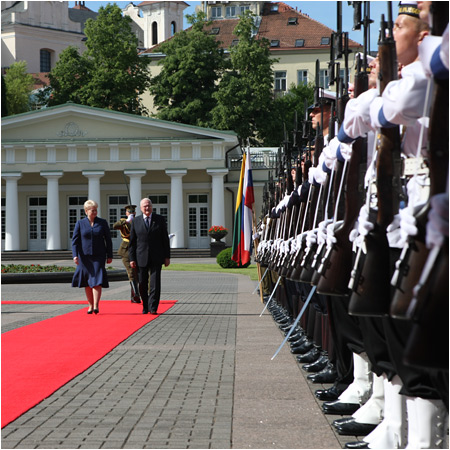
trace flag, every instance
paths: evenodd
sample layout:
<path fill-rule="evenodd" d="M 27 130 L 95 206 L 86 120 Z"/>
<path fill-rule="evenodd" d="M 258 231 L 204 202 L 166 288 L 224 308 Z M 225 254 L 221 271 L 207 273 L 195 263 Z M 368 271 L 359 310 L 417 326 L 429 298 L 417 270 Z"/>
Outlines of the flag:
<path fill-rule="evenodd" d="M 239 185 L 237 197 L 234 224 L 232 250 L 232 259 L 240 265 L 250 262 L 250 250 L 252 238 L 252 215 L 254 199 L 254 195 L 252 174 L 251 163 L 248 149 L 247 153 L 244 152 L 241 169 Z"/>

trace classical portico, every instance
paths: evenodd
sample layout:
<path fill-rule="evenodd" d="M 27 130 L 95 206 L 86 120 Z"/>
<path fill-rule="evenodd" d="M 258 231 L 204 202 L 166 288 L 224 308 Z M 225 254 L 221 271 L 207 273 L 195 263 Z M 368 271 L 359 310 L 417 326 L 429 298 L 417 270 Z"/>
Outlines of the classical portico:
<path fill-rule="evenodd" d="M 210 240 L 205 232 L 211 225 L 222 225 L 231 229 L 233 220 L 232 194 L 224 188 L 224 178 L 228 173 L 224 159 L 226 152 L 238 144 L 236 135 L 231 132 L 207 129 L 68 103 L 63 105 L 4 118 L 2 122 L 2 206 L 4 217 L 4 250 L 51 250 L 70 249 L 72 234 L 76 221 L 84 217 L 83 205 L 86 199 L 94 199 L 99 205 L 99 216 L 106 219 L 111 225 L 125 213 L 124 206 L 130 202 L 138 205 L 143 197 L 151 198 L 156 212 L 166 218 L 169 231 L 175 235 L 171 240 L 172 248 L 207 247 Z M 113 233 L 113 241 L 116 249 L 120 243 L 120 236 Z"/>

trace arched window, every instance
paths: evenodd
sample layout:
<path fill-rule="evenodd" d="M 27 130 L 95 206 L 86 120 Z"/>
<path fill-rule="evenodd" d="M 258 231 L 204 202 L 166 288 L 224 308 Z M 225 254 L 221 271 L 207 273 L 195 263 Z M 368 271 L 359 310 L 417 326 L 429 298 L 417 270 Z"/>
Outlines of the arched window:
<path fill-rule="evenodd" d="M 171 36 L 172 36 L 176 33 L 177 29 L 176 31 L 176 25 L 175 21 L 172 21 L 171 24 Z"/>
<path fill-rule="evenodd" d="M 156 45 L 158 42 L 158 27 L 157 22 L 153 22 L 152 25 L 152 45 Z"/>
<path fill-rule="evenodd" d="M 50 72 L 51 68 L 51 51 L 46 49 L 41 49 L 40 52 L 40 72 Z"/>

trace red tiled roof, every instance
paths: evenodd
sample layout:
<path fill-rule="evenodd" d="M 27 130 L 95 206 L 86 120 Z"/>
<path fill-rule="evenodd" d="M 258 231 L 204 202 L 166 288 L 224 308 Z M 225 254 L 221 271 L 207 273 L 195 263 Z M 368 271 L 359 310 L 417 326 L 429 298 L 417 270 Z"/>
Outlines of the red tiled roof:
<path fill-rule="evenodd" d="M 260 24 L 257 35 L 257 39 L 265 38 L 270 41 L 279 40 L 279 47 L 271 47 L 270 50 L 275 52 L 295 49 L 300 51 L 303 49 L 329 49 L 330 45 L 322 45 L 320 40 L 324 37 L 330 38 L 334 30 L 311 18 L 307 15 L 282 2 L 266 2 L 263 6 L 263 10 Z M 205 30 L 210 31 L 214 28 L 218 28 L 219 32 L 214 34 L 215 38 L 221 42 L 221 47 L 230 49 L 233 40 L 237 39 L 233 32 L 240 19 L 236 18 L 234 19 L 225 19 L 212 21 L 209 25 L 205 27 Z M 350 39 L 348 43 L 349 47 L 362 47 L 362 45 Z M 295 47 L 296 39 L 304 39 L 304 47 Z M 150 53 L 159 47 L 159 45 L 141 53 Z M 288 24 L 290 18 L 297 19 L 295 24 Z M 278 6 L 277 12 L 271 9 L 274 5 Z"/>
<path fill-rule="evenodd" d="M 163 3 L 159 1 L 143 1 L 137 5 L 138 7 L 140 6 L 152 4 Z M 173 3 L 183 3 L 187 6 L 189 6 L 186 2 L 180 1 L 173 1 Z"/>
<path fill-rule="evenodd" d="M 75 2 L 75 6 L 72 8 L 70 9 L 75 9 L 88 11 L 92 11 L 92 10 L 85 6 L 85 2 L 83 1 L 78 1 L 80 2 Z"/>

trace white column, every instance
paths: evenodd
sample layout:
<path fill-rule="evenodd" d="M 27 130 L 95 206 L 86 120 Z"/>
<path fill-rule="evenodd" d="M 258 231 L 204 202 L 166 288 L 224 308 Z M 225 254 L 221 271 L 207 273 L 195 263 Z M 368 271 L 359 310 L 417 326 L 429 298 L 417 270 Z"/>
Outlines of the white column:
<path fill-rule="evenodd" d="M 98 205 L 98 216 L 101 217 L 101 207 L 100 184 L 100 178 L 104 176 L 105 172 L 103 171 L 82 171 L 82 175 L 88 178 L 88 199 L 96 201 Z"/>
<path fill-rule="evenodd" d="M 211 203 L 212 207 L 211 216 L 211 226 L 225 226 L 225 204 L 224 197 L 225 193 L 224 188 L 224 182 L 223 177 L 228 173 L 228 169 L 219 168 L 221 169 L 207 169 L 207 173 L 212 176 L 212 198 Z"/>
<path fill-rule="evenodd" d="M 146 170 L 144 169 L 142 170 L 125 170 L 124 173 L 130 178 L 129 188 L 132 205 L 133 204 L 137 206 L 136 214 L 141 214 L 139 205 L 142 198 L 141 178 L 146 175 Z"/>
<path fill-rule="evenodd" d="M 59 199 L 59 178 L 63 176 L 63 171 L 43 171 L 39 174 L 47 179 L 47 229 L 46 250 L 61 250 L 61 233 Z"/>
<path fill-rule="evenodd" d="M 21 172 L 13 172 L 9 173 L 1 173 L 6 182 L 6 203 L 5 238 L 5 251 L 15 251 L 20 250 L 20 238 L 19 215 L 18 188 L 17 182 L 22 176 Z"/>
<path fill-rule="evenodd" d="M 184 217 L 183 192 L 182 177 L 187 174 L 187 169 L 173 170 L 169 170 L 169 169 L 164 172 L 171 177 L 170 209 L 170 233 L 176 234 L 171 240 L 171 248 L 185 248 L 184 239 Z"/>

